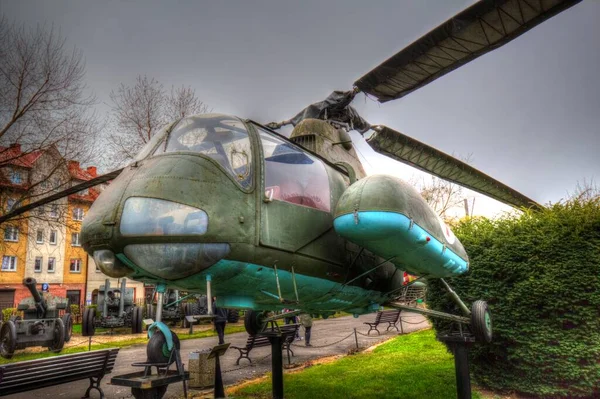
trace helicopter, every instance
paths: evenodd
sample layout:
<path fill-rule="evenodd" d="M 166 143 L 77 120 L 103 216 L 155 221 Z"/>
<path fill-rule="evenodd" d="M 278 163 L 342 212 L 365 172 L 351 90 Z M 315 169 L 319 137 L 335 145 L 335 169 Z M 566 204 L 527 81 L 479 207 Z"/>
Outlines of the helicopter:
<path fill-rule="evenodd" d="M 421 279 L 456 277 L 469 271 L 469 258 L 460 241 L 410 184 L 389 175 L 366 175 L 348 132 L 371 133 L 365 140 L 376 152 L 519 208 L 542 208 L 537 202 L 461 161 L 389 127 L 369 124 L 350 104 L 359 92 L 383 102 L 399 99 L 484 54 L 503 45 L 575 4 L 580 0 L 482 0 L 457 14 L 357 80 L 349 91 L 336 91 L 323 101 L 310 105 L 290 120 L 262 124 L 253 120 L 218 114 L 204 114 L 178 119 L 154 135 L 128 166 L 57 193 L 0 217 L 0 223 L 28 210 L 100 183 L 111 182 L 95 201 L 82 225 L 82 244 L 104 274 L 155 284 L 159 294 L 156 321 L 149 329 L 148 355 L 161 361 L 164 356 L 164 344 L 171 351 L 178 338 L 161 322 L 162 296 L 167 288 L 215 296 L 218 307 L 247 309 L 244 326 L 251 335 L 261 331 L 267 323 L 283 316 L 268 313 L 290 307 L 306 313 L 328 315 L 340 310 L 357 315 L 377 311 L 382 305 L 411 310 L 397 301 L 404 289 L 404 271 Z M 475 301 L 469 309 L 444 281 L 445 287 L 464 314 L 452 315 L 420 308 L 414 311 L 467 324 L 477 339 L 489 343 L 492 338 L 491 314 L 484 300 Z M 289 124 L 295 126 L 289 139 L 275 130 Z M 208 313 L 212 315 L 212 303 L 208 300 Z"/>

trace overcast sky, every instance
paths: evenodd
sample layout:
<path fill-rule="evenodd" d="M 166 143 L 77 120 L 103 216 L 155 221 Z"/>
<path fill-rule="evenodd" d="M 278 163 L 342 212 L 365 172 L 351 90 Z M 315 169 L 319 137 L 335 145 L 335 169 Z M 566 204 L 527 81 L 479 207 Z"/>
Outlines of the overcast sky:
<path fill-rule="evenodd" d="M 10 20 L 32 25 L 39 23 L 55 24 L 70 44 L 83 50 L 87 66 L 87 83 L 101 102 L 99 110 L 106 112 L 109 92 L 121 83 L 132 84 L 139 73 L 161 80 L 166 87 L 188 85 L 216 112 L 229 113 L 267 123 L 290 118 L 307 104 L 321 100 L 333 90 L 349 90 L 356 79 L 451 16 L 472 4 L 473 0 L 353 1 L 64 1 L 0 0 L 0 12 Z M 380 105 L 359 95 L 354 104 L 371 124 L 385 124 L 451 154 L 471 157 L 472 165 L 541 203 L 556 202 L 574 190 L 577 181 L 600 179 L 600 43 L 600 2 L 590 0 L 571 8 L 501 48 L 478 59 L 402 99 Z M 396 162 L 385 162 L 365 145 L 358 133 L 352 135 L 366 161 L 366 167 L 371 173 L 392 171 L 409 178 L 410 174 Z"/>

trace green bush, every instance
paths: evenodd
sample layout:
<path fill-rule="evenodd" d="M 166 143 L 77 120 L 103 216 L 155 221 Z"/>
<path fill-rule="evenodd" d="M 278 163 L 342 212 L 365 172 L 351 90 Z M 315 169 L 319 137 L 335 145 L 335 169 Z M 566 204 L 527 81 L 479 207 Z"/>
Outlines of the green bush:
<path fill-rule="evenodd" d="M 526 213 L 494 221 L 483 219 L 472 219 L 458 223 L 455 233 L 461 240 L 470 256 L 471 270 L 467 275 L 447 281 L 467 304 L 480 299 L 487 300 L 491 311 L 494 326 L 494 342 L 489 345 L 475 345 L 471 351 L 472 373 L 477 382 L 493 389 L 515 391 L 545 397 L 600 397 L 600 201 L 596 200 L 584 202 L 578 201 L 555 205 L 543 211 Z M 431 308 L 459 313 L 457 308 L 445 295 L 439 280 L 430 280 L 428 294 L 428 303 Z M 439 330 L 447 327 L 444 322 L 434 321 L 435 328 Z"/>
<path fill-rule="evenodd" d="M 2 309 L 2 319 L 3 321 L 7 321 L 11 318 L 10 317 L 17 314 L 17 309 L 15 308 L 4 308 L 6 309 Z"/>

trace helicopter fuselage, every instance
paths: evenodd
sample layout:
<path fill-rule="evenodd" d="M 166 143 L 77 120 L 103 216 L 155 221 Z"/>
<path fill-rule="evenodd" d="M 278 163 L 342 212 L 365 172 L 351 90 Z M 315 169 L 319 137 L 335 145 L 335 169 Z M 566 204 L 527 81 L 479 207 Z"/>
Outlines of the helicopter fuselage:
<path fill-rule="evenodd" d="M 179 121 L 160 132 L 143 148 L 135 162 L 128 166 L 100 195 L 85 218 L 82 230 L 83 246 L 104 273 L 193 292 L 206 292 L 206 281 L 210 278 L 218 306 L 270 310 L 291 307 L 317 313 L 343 310 L 354 313 L 369 312 L 398 295 L 403 283 L 403 271 L 428 277 L 441 277 L 463 273 L 468 268 L 467 257 L 461 245 L 412 187 L 396 178 L 371 176 L 355 181 L 362 173 L 343 160 L 325 159 L 258 124 L 223 115 L 200 115 Z"/>

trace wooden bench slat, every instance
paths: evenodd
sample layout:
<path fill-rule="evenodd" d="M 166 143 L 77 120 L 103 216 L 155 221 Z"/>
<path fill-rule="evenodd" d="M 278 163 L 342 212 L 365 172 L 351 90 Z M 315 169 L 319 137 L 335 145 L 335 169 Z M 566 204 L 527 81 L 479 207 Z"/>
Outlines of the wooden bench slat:
<path fill-rule="evenodd" d="M 0 396 L 23 392 L 89 378 L 94 376 L 94 381 L 90 380 L 90 385 L 88 389 L 96 389 L 102 393 L 99 383 L 103 376 L 111 372 L 115 364 L 119 347 L 94 351 L 63 355 L 48 358 L 32 360 L 8 364 L 0 366 Z"/>
<path fill-rule="evenodd" d="M 29 365 L 26 367 L 12 367 L 14 364 L 8 364 L 3 366 L 5 375 L 20 372 L 18 373 L 22 373 L 51 368 L 56 368 L 61 367 L 65 365 L 69 366 L 71 365 L 89 362 L 100 361 L 104 362 L 106 359 L 106 355 L 102 356 L 98 356 L 87 358 L 75 358 L 69 361 L 62 361 L 57 363 L 45 362 L 39 364 Z M 108 359 L 108 362 L 116 360 L 116 354 L 111 354 Z M 19 363 L 14 363 L 15 366 Z"/>
<path fill-rule="evenodd" d="M 49 379 L 53 375 L 61 375 L 65 367 L 55 367 L 51 365 L 46 365 L 42 368 L 38 368 L 26 370 L 9 370 L 4 372 L 3 381 L 11 379 L 18 379 L 19 377 L 26 378 L 26 376 L 39 376 L 44 379 L 47 375 Z M 88 367 L 92 366 L 98 368 L 102 368 L 105 362 L 105 359 L 95 359 L 94 361 L 86 362 L 75 362 L 68 368 L 83 367 Z M 111 361 L 109 360 L 106 365 L 106 369 L 111 369 L 114 365 L 115 361 Z M 0 381 L 0 387 L 3 385 Z"/>
<path fill-rule="evenodd" d="M 36 367 L 45 364 L 60 364 L 65 363 L 67 364 L 74 360 L 82 358 L 86 359 L 89 358 L 100 357 L 104 359 L 106 356 L 106 350 L 102 350 L 98 351 L 83 352 L 79 353 L 56 356 L 40 359 L 23 361 L 19 362 L 5 364 L 0 366 L 6 370 L 11 369 L 26 369 L 29 367 Z M 109 357 L 116 357 L 119 349 L 110 349 Z"/>

